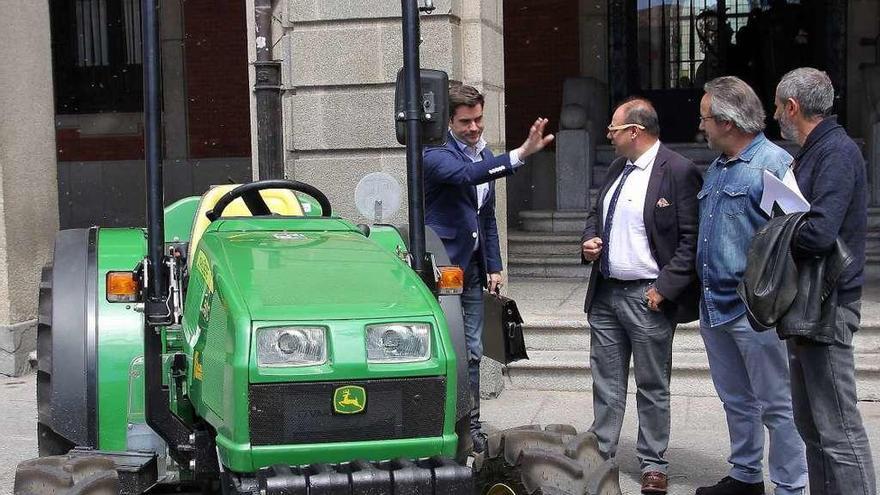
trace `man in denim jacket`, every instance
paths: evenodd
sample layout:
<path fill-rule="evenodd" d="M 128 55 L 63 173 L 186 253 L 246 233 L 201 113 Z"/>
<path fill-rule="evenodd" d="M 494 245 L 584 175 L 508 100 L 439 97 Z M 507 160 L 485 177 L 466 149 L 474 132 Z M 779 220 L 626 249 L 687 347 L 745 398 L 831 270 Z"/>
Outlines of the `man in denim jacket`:
<path fill-rule="evenodd" d="M 700 107 L 700 129 L 704 131 L 710 148 L 722 153 L 707 169 L 702 189 L 699 193 L 700 219 L 696 265 L 701 287 L 700 320 L 701 333 L 707 352 L 712 379 L 726 412 L 731 448 L 729 474 L 714 486 L 698 488 L 697 495 L 756 495 L 764 493 L 762 465 L 764 436 L 763 425 L 770 433 L 769 467 L 770 478 L 776 485 L 775 495 L 802 494 L 807 481 L 805 448 L 793 421 L 786 348 L 774 331 L 756 332 L 748 323 L 743 302 L 735 291 L 745 271 L 748 248 L 754 233 L 769 220 L 760 207 L 765 169 L 787 182 L 792 180 L 788 169 L 793 157 L 763 136 L 765 116 L 760 100 L 746 83 L 736 77 L 721 77 L 707 83 Z"/>

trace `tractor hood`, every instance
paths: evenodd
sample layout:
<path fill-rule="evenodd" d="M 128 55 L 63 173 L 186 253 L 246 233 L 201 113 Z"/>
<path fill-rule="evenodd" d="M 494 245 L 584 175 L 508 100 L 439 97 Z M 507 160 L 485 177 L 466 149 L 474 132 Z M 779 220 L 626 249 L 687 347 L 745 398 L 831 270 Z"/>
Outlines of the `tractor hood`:
<path fill-rule="evenodd" d="M 373 242 L 356 230 L 290 231 L 225 231 L 221 230 L 206 233 L 203 246 L 213 255 L 214 278 L 225 278 L 225 287 L 235 288 L 241 301 L 247 306 L 252 320 L 273 321 L 384 318 L 401 318 L 432 314 L 432 297 L 414 272 L 393 253 Z"/>

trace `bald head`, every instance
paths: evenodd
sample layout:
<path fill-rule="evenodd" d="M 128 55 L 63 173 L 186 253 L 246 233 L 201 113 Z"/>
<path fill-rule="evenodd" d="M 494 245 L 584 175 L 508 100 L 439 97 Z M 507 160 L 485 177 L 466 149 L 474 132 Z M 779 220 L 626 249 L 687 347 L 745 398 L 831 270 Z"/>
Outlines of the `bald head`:
<path fill-rule="evenodd" d="M 618 106 L 618 110 L 622 111 L 624 115 L 624 120 L 628 123 L 639 124 L 644 126 L 644 132 L 656 138 L 659 137 L 660 132 L 659 119 L 656 111 L 651 102 L 646 99 L 639 97 L 635 97 L 627 100 Z"/>
<path fill-rule="evenodd" d="M 659 124 L 657 114 L 652 104 L 645 98 L 631 98 L 618 105 L 615 110 L 606 136 L 614 147 L 617 154 L 625 157 L 634 162 L 645 152 L 657 143 L 659 136 Z"/>

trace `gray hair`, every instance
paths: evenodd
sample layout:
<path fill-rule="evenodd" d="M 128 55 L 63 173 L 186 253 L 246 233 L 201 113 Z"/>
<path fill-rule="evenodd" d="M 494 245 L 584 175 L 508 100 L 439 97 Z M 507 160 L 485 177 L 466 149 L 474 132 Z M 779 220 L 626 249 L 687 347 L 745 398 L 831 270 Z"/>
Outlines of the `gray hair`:
<path fill-rule="evenodd" d="M 782 102 L 786 101 L 790 98 L 798 102 L 804 117 L 808 118 L 819 117 L 825 117 L 831 114 L 834 101 L 834 89 L 831 81 L 827 73 L 813 68 L 806 67 L 792 70 L 783 76 L 776 89 L 776 98 Z"/>
<path fill-rule="evenodd" d="M 761 102 L 751 87 L 739 78 L 732 76 L 723 76 L 712 80 L 704 84 L 704 91 L 710 95 L 710 111 L 716 120 L 730 122 L 743 131 L 749 133 L 759 133 L 765 128 L 765 121 L 766 115 Z"/>

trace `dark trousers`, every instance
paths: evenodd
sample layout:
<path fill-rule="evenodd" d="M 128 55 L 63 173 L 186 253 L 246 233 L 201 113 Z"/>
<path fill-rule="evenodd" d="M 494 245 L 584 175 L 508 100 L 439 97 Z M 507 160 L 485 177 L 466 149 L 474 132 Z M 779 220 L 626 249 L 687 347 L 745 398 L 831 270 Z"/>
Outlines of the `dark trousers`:
<path fill-rule="evenodd" d="M 674 325 L 666 314 L 648 309 L 646 293 L 651 281 L 616 281 L 604 279 L 598 287 L 588 316 L 591 329 L 590 357 L 594 404 L 594 421 L 590 429 L 598 438 L 600 450 L 607 457 L 615 456 L 623 422 L 626 402 L 630 362 L 632 357 L 637 391 L 636 397 L 639 422 L 637 453 L 643 472 L 654 471 L 667 472 L 668 463 L 665 458 L 670 432 L 670 395 L 669 391 Z"/>
<path fill-rule="evenodd" d="M 811 495 L 875 495 L 876 481 L 871 452 L 867 437 L 857 405 L 857 396 L 852 339 L 860 324 L 860 300 L 837 308 L 835 342 L 829 346 L 797 342 L 794 338 L 788 341 L 792 397 L 795 424 L 806 445 L 810 489 Z"/>
<path fill-rule="evenodd" d="M 465 270 L 464 286 L 461 301 L 463 312 L 466 345 L 468 356 L 468 367 L 469 383 L 473 404 L 471 412 L 471 430 L 476 431 L 480 429 L 480 363 L 483 353 L 482 341 L 483 319 L 484 312 L 482 296 L 485 275 L 478 260 L 481 252 L 477 251 L 473 254 L 470 264 Z"/>

